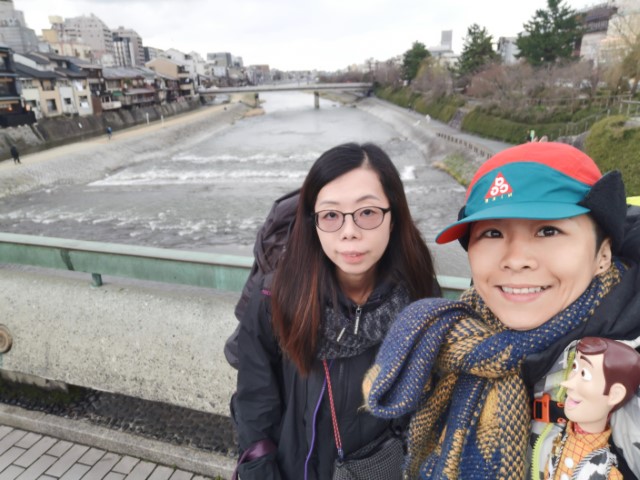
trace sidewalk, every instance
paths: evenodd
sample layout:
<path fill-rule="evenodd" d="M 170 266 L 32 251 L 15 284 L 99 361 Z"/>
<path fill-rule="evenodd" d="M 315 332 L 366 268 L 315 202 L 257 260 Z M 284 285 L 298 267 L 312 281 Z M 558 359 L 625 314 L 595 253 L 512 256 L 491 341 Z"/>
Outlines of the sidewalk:
<path fill-rule="evenodd" d="M 0 405 L 0 480 L 60 479 L 111 480 L 129 479 L 134 480 L 211 480 L 219 478 L 230 479 L 235 460 L 218 454 L 168 444 L 97 426 L 84 422 L 67 419 L 6 405 Z"/>

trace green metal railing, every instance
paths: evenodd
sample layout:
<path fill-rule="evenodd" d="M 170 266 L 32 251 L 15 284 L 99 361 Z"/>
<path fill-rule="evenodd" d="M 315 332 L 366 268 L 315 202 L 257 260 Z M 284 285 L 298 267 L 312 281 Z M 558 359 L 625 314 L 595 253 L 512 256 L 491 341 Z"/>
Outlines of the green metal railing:
<path fill-rule="evenodd" d="M 212 288 L 225 291 L 240 292 L 247 278 L 253 262 L 252 257 L 166 249 L 147 247 L 15 234 L 0 233 L 0 263 L 26 265 L 80 272 L 91 274 L 94 286 L 102 286 L 102 275 L 107 275 L 162 282 Z M 447 298 L 457 298 L 461 292 L 469 287 L 469 279 L 439 275 L 438 279 Z"/>

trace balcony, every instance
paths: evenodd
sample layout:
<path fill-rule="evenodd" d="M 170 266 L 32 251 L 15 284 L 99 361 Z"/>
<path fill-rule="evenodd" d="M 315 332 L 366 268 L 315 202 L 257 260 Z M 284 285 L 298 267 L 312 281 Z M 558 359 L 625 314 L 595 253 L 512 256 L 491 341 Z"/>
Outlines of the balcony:
<path fill-rule="evenodd" d="M 121 108 L 123 104 L 119 101 L 110 101 L 108 102 L 102 102 L 101 105 L 103 110 L 116 110 Z"/>

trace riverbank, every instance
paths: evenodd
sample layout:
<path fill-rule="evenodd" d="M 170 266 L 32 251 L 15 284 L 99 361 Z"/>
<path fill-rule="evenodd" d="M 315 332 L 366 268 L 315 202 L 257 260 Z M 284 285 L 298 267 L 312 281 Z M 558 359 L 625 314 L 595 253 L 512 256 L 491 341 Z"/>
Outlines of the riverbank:
<path fill-rule="evenodd" d="M 15 165 L 11 160 L 0 162 L 0 198 L 26 192 L 34 188 L 61 182 L 66 182 L 72 179 L 74 183 L 94 180 L 122 167 L 131 165 L 131 159 L 135 158 L 138 162 L 152 157 L 157 151 L 170 152 L 185 148 L 189 144 L 197 141 L 204 135 L 209 135 L 232 125 L 242 118 L 262 114 L 262 109 L 257 109 L 245 103 L 242 96 L 234 96 L 229 103 L 212 106 L 207 106 L 166 119 L 114 132 L 111 140 L 105 135 L 21 156 L 21 164 Z"/>

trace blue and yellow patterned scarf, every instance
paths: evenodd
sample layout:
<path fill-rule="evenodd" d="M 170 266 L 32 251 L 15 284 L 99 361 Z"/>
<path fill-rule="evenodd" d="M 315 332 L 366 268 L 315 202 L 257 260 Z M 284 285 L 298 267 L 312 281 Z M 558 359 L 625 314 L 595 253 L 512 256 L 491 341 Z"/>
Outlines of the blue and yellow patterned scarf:
<path fill-rule="evenodd" d="M 363 385 L 367 406 L 374 415 L 388 419 L 414 413 L 409 432 L 409 451 L 406 467 L 409 478 L 438 479 L 521 479 L 525 477 L 525 460 L 531 415 L 529 395 L 521 376 L 521 362 L 529 354 L 541 351 L 588 319 L 613 286 L 619 283 L 624 266 L 617 261 L 608 271 L 596 277 L 588 288 L 573 304 L 538 328 L 528 331 L 515 331 L 506 328 L 495 318 L 474 289 L 467 290 L 458 302 L 441 299 L 425 299 L 413 303 L 404 310 L 392 326 Z"/>

